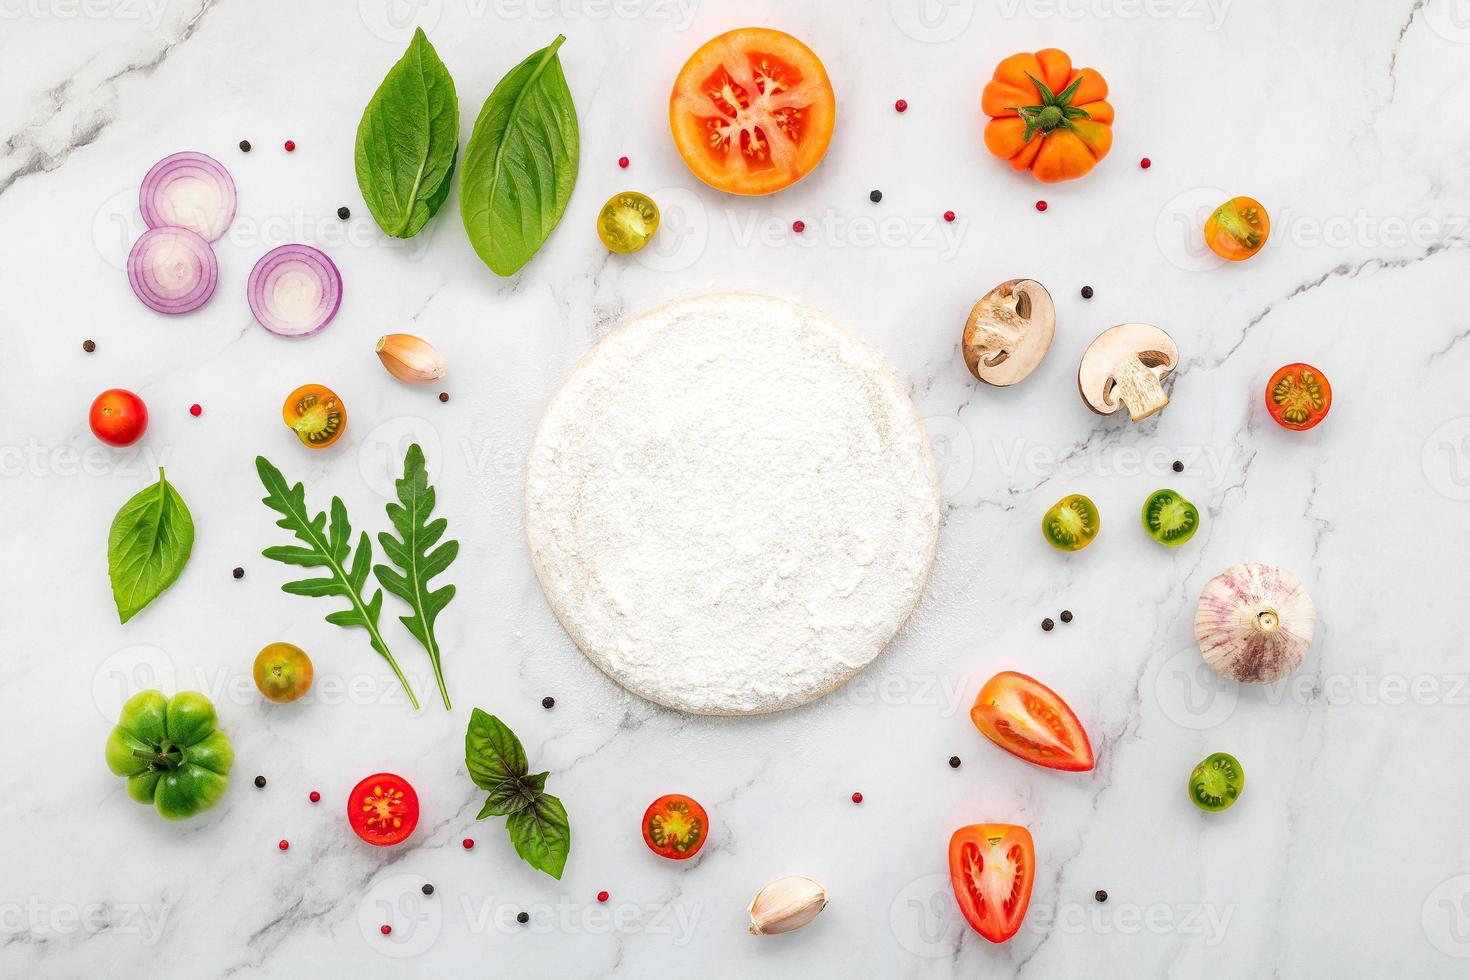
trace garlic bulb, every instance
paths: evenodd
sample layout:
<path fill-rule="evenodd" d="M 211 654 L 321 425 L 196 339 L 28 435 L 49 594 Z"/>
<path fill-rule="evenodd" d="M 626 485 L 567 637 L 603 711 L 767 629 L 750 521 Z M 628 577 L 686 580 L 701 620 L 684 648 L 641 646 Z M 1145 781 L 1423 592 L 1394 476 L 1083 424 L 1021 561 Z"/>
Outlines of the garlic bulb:
<path fill-rule="evenodd" d="M 1205 661 L 1220 674 L 1242 682 L 1269 683 L 1288 676 L 1299 667 L 1315 633 L 1316 606 L 1295 575 L 1283 569 L 1261 563 L 1249 562 L 1233 566 L 1204 585 L 1195 617 L 1195 634 Z"/>
<path fill-rule="evenodd" d="M 434 347 L 422 339 L 410 334 L 390 334 L 379 338 L 375 350 L 384 366 L 394 377 L 401 381 L 412 384 L 428 384 L 440 380 L 447 373 L 444 359 Z"/>
<path fill-rule="evenodd" d="M 750 923 L 748 929 L 751 935 L 777 935 L 793 931 L 811 922 L 827 904 L 828 894 L 825 886 L 811 878 L 803 876 L 785 876 L 772 882 L 756 894 L 749 907 Z"/>

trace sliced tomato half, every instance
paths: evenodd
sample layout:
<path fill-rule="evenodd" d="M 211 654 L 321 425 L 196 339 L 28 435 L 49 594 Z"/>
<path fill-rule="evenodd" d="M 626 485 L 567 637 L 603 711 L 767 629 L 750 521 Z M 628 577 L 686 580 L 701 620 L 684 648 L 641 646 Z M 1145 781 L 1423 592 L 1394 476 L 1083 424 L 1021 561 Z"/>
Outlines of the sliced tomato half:
<path fill-rule="evenodd" d="M 1006 824 L 977 824 L 959 828 L 952 835 L 949 846 L 949 865 L 953 890 L 962 912 L 970 926 L 991 942 L 1001 943 L 1015 935 L 1025 918 L 1036 874 L 1036 863 L 1033 839 L 1026 827 Z"/>
<path fill-rule="evenodd" d="M 390 773 L 377 773 L 359 782 L 348 797 L 348 818 L 353 831 L 363 840 L 376 846 L 388 846 L 397 844 L 408 838 L 415 828 L 419 818 L 419 801 L 415 790 L 403 777 Z"/>
<path fill-rule="evenodd" d="M 1005 671 L 994 676 L 983 686 L 971 710 L 972 723 L 991 741 L 1020 758 L 1043 767 L 1068 771 L 1090 771 L 1094 765 L 1094 756 L 1087 734 L 1075 714 L 1059 695 L 1035 679 L 1017 672 Z"/>
<path fill-rule="evenodd" d="M 692 798 L 679 794 L 669 794 L 656 799 L 646 810 L 643 818 L 642 833 L 646 844 L 656 854 L 676 861 L 692 858 L 704 845 L 708 831 L 708 817 L 704 808 Z"/>
<path fill-rule="evenodd" d="M 803 42 L 784 32 L 763 28 L 744 28 L 722 34 L 705 43 L 688 59 L 676 78 L 670 99 L 670 127 L 678 151 L 695 176 L 718 190 L 745 195 L 770 194 L 798 181 L 817 166 L 829 146 L 835 123 L 835 95 L 822 62 Z"/>

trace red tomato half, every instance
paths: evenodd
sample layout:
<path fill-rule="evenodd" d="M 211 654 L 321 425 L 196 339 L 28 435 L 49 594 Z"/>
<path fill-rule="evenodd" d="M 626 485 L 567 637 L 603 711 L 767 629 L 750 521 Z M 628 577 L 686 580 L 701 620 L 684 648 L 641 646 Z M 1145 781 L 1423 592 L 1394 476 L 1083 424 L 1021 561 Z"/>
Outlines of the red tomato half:
<path fill-rule="evenodd" d="M 363 840 L 376 846 L 388 846 L 397 844 L 408 838 L 415 828 L 419 818 L 419 800 L 413 787 L 402 777 L 389 773 L 378 773 L 364 779 L 355 786 L 348 798 L 348 818 L 353 831 Z"/>
<path fill-rule="evenodd" d="M 971 718 L 976 727 L 994 743 L 1026 761 L 1048 768 L 1070 771 L 1090 771 L 1094 764 L 1094 755 L 1086 732 L 1066 702 L 1049 688 L 1027 675 L 1007 670 L 992 677 L 982 688 L 971 710 Z"/>
<path fill-rule="evenodd" d="M 1019 930 L 1027 911 L 1036 873 L 1036 864 L 1033 840 L 1027 828 L 1006 824 L 978 824 L 959 828 L 952 835 L 949 846 L 949 866 L 954 894 L 964 916 L 973 929 L 993 943 L 1005 942 Z"/>
<path fill-rule="evenodd" d="M 678 860 L 690 859 L 703 847 L 708 833 L 708 819 L 706 811 L 699 803 L 684 795 L 670 794 L 655 800 L 646 810 L 643 818 L 642 833 L 646 844 L 655 853 L 663 857 Z"/>
<path fill-rule="evenodd" d="M 1269 414 L 1279 424 L 1289 429 L 1301 431 L 1313 428 L 1324 419 L 1331 407 L 1333 392 L 1326 376 L 1312 366 L 1304 363 L 1294 363 L 1283 366 L 1274 373 L 1266 388 L 1265 399 Z"/>
<path fill-rule="evenodd" d="M 131 445 L 142 436 L 147 425 L 148 415 L 145 404 L 135 393 L 122 389 L 110 389 L 103 392 L 94 400 L 89 413 L 89 424 L 95 436 L 108 445 L 119 447 Z"/>

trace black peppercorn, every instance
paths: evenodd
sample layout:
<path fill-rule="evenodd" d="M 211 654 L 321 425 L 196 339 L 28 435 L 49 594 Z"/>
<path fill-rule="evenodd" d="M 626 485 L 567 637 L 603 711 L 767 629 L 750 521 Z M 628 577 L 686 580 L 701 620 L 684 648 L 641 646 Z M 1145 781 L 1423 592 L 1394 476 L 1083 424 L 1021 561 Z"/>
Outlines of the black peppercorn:
<path fill-rule="evenodd" d="M 239 143 L 239 149 L 243 152 L 249 153 L 251 149 L 251 143 L 247 140 L 241 140 Z"/>
<path fill-rule="evenodd" d="M 237 567 L 233 569 L 232 575 L 236 579 L 242 579 L 245 573 L 243 567 Z"/>
<path fill-rule="evenodd" d="M 348 208 L 344 206 L 337 208 L 337 216 L 342 220 L 347 220 L 350 216 L 350 212 Z"/>
<path fill-rule="evenodd" d="M 949 760 L 949 766 L 952 768 L 958 768 L 962 764 L 959 756 L 951 756 Z"/>
<path fill-rule="evenodd" d="M 1051 631 L 1055 625 L 1052 619 L 1048 618 L 1044 618 L 1041 624 L 1042 629 L 1045 631 Z"/>
<path fill-rule="evenodd" d="M 554 706 L 555 702 L 554 698 L 550 696 L 543 697 L 543 698 L 541 703 L 544 709 L 550 709 Z"/>
<path fill-rule="evenodd" d="M 263 788 L 267 783 L 266 777 L 262 775 L 257 775 L 254 780 L 254 785 L 258 788 Z"/>
<path fill-rule="evenodd" d="M 1063 610 L 1059 615 L 1060 620 L 1064 623 L 1070 623 L 1074 617 L 1070 610 Z"/>
<path fill-rule="evenodd" d="M 83 342 L 82 346 L 84 351 L 90 353 L 95 351 L 96 345 L 94 341 L 90 339 L 88 339 Z"/>
<path fill-rule="evenodd" d="M 439 401 L 442 403 L 447 403 L 449 400 L 449 394 L 446 392 L 441 392 L 438 396 Z"/>
<path fill-rule="evenodd" d="M 427 896 L 433 894 L 435 890 L 433 885 L 429 883 L 424 883 L 421 888 L 422 893 Z"/>
<path fill-rule="evenodd" d="M 880 190 L 875 189 L 870 192 L 869 197 L 871 202 L 876 203 L 881 202 L 883 194 Z"/>
<path fill-rule="evenodd" d="M 1108 893 L 1104 890 L 1096 890 L 1094 897 L 1097 902 L 1104 903 L 1108 900 Z"/>
<path fill-rule="evenodd" d="M 1094 289 L 1089 285 L 1081 288 L 1081 296 L 1085 299 L 1091 299 L 1094 295 Z"/>
<path fill-rule="evenodd" d="M 522 911 L 517 914 L 517 921 L 522 924 L 528 923 L 530 917 L 528 912 Z"/>
<path fill-rule="evenodd" d="M 1173 471 L 1177 473 L 1183 472 L 1184 468 L 1184 464 L 1180 461 L 1176 460 L 1172 465 Z"/>

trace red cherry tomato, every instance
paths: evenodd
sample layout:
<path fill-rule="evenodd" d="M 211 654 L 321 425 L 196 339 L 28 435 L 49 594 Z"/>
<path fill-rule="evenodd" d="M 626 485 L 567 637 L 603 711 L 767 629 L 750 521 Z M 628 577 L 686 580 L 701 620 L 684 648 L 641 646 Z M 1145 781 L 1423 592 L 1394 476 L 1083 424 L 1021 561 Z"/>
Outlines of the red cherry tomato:
<path fill-rule="evenodd" d="M 135 393 L 122 389 L 110 389 L 103 392 L 94 400 L 89 413 L 89 422 L 92 431 L 97 438 L 106 444 L 119 447 L 131 445 L 142 436 L 147 426 L 148 414 L 145 404 Z"/>
<path fill-rule="evenodd" d="M 413 787 L 401 777 L 390 773 L 378 773 L 363 779 L 348 796 L 348 818 L 353 831 L 363 840 L 376 846 L 388 846 L 397 844 L 408 838 L 415 828 L 419 817 L 419 800 Z"/>
<path fill-rule="evenodd" d="M 1005 824 L 978 824 L 959 828 L 952 836 L 949 846 L 949 865 L 953 890 L 964 917 L 973 928 L 992 943 L 1007 941 L 1019 930 L 1027 911 L 1036 873 L 1036 863 L 1033 840 L 1027 828 Z"/>
<path fill-rule="evenodd" d="M 661 797 L 650 804 L 643 817 L 642 832 L 646 844 L 655 853 L 665 858 L 680 860 L 691 858 L 703 847 L 708 833 L 708 819 L 706 811 L 699 803 L 684 795 L 670 794 Z"/>
<path fill-rule="evenodd" d="M 1269 414 L 1279 424 L 1289 429 L 1301 431 L 1313 428 L 1324 419 L 1330 409 L 1332 401 L 1332 390 L 1327 378 L 1319 370 L 1305 363 L 1293 363 L 1278 369 L 1267 384 L 1265 398 Z"/>
<path fill-rule="evenodd" d="M 1006 671 L 993 676 L 982 688 L 971 710 L 971 720 L 983 734 L 1000 747 L 1024 760 L 1043 767 L 1068 771 L 1090 771 L 1094 765 L 1094 756 L 1087 734 L 1076 716 L 1062 698 L 1037 680 L 1018 672 Z"/>

